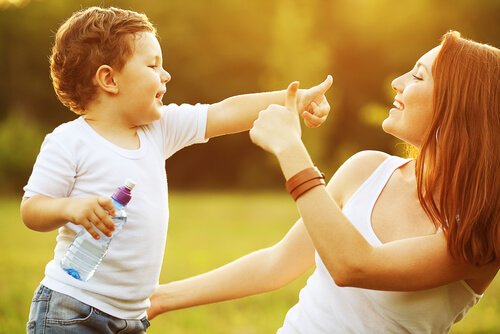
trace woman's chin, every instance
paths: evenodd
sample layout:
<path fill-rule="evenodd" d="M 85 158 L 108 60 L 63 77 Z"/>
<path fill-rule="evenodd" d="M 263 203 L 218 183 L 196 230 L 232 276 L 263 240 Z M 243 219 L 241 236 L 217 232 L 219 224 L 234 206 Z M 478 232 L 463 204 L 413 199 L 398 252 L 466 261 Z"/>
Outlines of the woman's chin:
<path fill-rule="evenodd" d="M 390 117 L 383 121 L 382 126 L 383 131 L 388 134 L 396 138 L 403 140 L 400 135 L 401 135 L 401 132 L 395 127 L 393 122 L 390 119 Z"/>
<path fill-rule="evenodd" d="M 393 134 L 390 132 L 391 126 L 391 122 L 389 118 L 391 117 L 389 115 L 389 117 L 385 119 L 382 123 L 382 127 L 383 131 L 389 134 Z"/>

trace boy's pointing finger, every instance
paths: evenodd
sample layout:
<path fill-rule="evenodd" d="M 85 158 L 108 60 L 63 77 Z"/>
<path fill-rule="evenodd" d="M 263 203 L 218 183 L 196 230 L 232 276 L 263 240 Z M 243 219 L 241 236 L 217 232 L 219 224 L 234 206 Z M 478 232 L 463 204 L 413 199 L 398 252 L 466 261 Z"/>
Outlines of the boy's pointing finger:
<path fill-rule="evenodd" d="M 333 77 L 330 75 L 328 75 L 326 79 L 321 83 L 318 86 L 319 89 L 322 93 L 323 94 L 332 86 L 333 82 Z"/>

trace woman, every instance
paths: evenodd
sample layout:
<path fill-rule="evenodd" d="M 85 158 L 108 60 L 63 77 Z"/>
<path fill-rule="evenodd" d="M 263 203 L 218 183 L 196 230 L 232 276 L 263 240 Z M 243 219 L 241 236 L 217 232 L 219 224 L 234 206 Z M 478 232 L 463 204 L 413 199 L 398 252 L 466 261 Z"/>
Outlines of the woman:
<path fill-rule="evenodd" d="M 150 318 L 166 311 L 241 297 L 276 289 L 291 281 L 316 263 L 316 269 L 300 293 L 299 301 L 288 313 L 279 333 L 445 333 L 476 304 L 495 276 L 500 266 L 500 172 L 500 108 L 499 103 L 500 49 L 463 39 L 458 32 L 448 32 L 442 43 L 422 56 L 411 71 L 394 80 L 392 86 L 396 93 L 392 109 L 382 125 L 384 131 L 418 148 L 419 154 L 415 160 L 396 157 L 379 152 L 367 151 L 356 154 L 343 164 L 324 188 L 321 174 L 315 169 L 301 138 L 301 130 L 296 108 L 297 82 L 289 86 L 286 107 L 272 106 L 261 112 L 250 133 L 253 142 L 277 156 L 287 183 L 287 187 L 296 201 L 302 217 L 281 241 L 272 247 L 252 253 L 211 272 L 161 286 L 151 298 Z"/>

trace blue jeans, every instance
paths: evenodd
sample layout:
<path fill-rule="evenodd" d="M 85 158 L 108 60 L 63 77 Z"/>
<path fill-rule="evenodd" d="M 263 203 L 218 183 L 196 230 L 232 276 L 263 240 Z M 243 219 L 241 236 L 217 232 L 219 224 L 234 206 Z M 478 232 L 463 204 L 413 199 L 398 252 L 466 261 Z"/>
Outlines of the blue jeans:
<path fill-rule="evenodd" d="M 121 333 L 119 334 L 141 333 L 145 333 L 150 324 L 146 317 L 142 319 L 129 319 L 127 320 L 114 317 L 67 295 L 52 290 L 42 285 L 40 285 L 36 291 L 32 301 L 29 318 L 27 325 L 27 334 L 51 334 L 66 333 L 91 334 L 95 333 L 104 334 Z"/>

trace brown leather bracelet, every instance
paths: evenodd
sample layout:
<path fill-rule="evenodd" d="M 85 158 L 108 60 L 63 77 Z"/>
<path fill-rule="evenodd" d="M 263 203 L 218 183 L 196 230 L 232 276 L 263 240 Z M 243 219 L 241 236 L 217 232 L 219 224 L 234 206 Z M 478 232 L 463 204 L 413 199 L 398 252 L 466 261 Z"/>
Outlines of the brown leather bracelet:
<path fill-rule="evenodd" d="M 316 178 L 308 181 L 302 184 L 296 188 L 290 193 L 292 197 L 295 201 L 301 196 L 313 188 L 321 185 L 325 185 L 325 180 L 321 178 Z"/>
<path fill-rule="evenodd" d="M 321 185 L 325 185 L 325 175 L 319 171 L 317 167 L 311 167 L 303 170 L 299 172 L 290 178 L 285 184 L 286 189 L 292 196 L 294 200 L 298 199 L 302 195 L 309 190 L 317 186 Z"/>
<path fill-rule="evenodd" d="M 295 188 L 299 186 L 303 183 L 311 179 L 318 178 L 323 178 L 324 180 L 324 174 L 320 172 L 318 168 L 314 166 L 315 167 L 310 167 L 303 170 L 294 175 L 289 179 L 286 181 L 285 186 L 288 192 L 292 192 Z"/>

